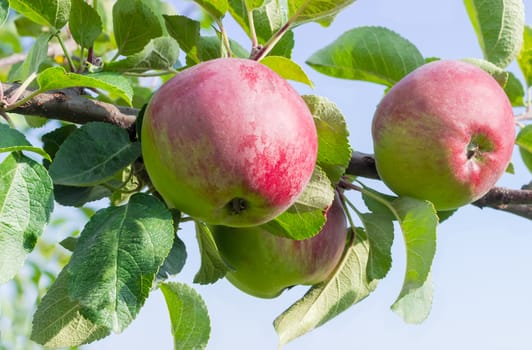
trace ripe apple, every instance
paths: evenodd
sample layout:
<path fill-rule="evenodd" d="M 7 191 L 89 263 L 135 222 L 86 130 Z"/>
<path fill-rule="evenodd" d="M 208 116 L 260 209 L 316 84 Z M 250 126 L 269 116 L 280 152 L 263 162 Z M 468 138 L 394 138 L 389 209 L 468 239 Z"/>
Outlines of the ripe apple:
<path fill-rule="evenodd" d="M 193 217 L 211 224 L 234 226 L 253 226 L 271 220 L 292 205 L 310 180 L 317 156 L 317 134 L 312 115 L 301 96 L 283 79 L 272 70 L 256 61 L 245 59 L 223 58 L 204 62 L 183 71 L 164 84 L 152 97 L 143 117 L 141 137 L 143 157 L 146 169 L 155 188 L 169 205 Z"/>
<path fill-rule="evenodd" d="M 483 70 L 471 64 L 455 60 L 442 60 L 429 63 L 413 71 L 392 87 L 377 107 L 372 124 L 372 132 L 377 171 L 385 184 L 398 195 L 430 200 L 438 210 L 454 209 L 478 199 L 491 189 L 502 175 L 510 162 L 515 138 L 514 117 L 511 104 L 504 91 L 494 79 Z"/>
<path fill-rule="evenodd" d="M 273 298 L 281 294 L 283 290 L 295 285 L 312 285 L 324 281 L 332 272 L 339 262 L 345 247 L 347 231 L 345 214 L 340 200 L 336 197 L 326 214 L 327 220 L 320 232 L 311 238 L 304 240 L 295 240 L 274 235 L 260 227 L 234 228 L 222 226 L 212 226 L 211 229 L 221 255 L 226 262 L 232 269 L 226 274 L 226 278 L 239 289 L 253 296 L 264 298 Z"/>

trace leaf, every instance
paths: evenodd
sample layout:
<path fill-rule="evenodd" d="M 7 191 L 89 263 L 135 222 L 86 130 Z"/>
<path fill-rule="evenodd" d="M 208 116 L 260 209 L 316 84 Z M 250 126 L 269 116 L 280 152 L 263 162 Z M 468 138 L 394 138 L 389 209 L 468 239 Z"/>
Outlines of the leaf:
<path fill-rule="evenodd" d="M 211 284 L 224 277 L 228 268 L 220 255 L 210 229 L 205 223 L 196 222 L 195 225 L 196 231 L 196 235 L 201 255 L 201 264 L 200 269 L 196 274 L 193 281 L 194 283 L 205 284 Z"/>
<path fill-rule="evenodd" d="M 407 251 L 406 261 L 406 271 L 402 289 L 398 297 L 392 306 L 392 310 L 401 316 L 406 323 L 421 323 L 427 317 L 430 312 L 432 301 L 432 286 L 429 280 L 430 271 L 436 248 L 436 228 L 438 224 L 438 217 L 432 204 L 426 201 L 404 197 L 391 202 L 397 212 Z"/>
<path fill-rule="evenodd" d="M 377 281 L 369 283 L 366 275 L 368 256 L 370 250 L 367 238 L 362 230 L 357 230 L 355 239 L 347 249 L 338 267 L 329 280 L 314 286 L 301 298 L 275 319 L 274 326 L 280 340 L 280 348 L 292 340 L 322 325 L 350 307 L 367 297 L 376 287 Z"/>
<path fill-rule="evenodd" d="M 307 95 L 303 97 L 313 116 L 318 135 L 318 149 L 317 164 L 324 170 L 332 184 L 336 184 L 345 173 L 345 171 L 350 161 L 352 153 L 348 139 L 349 133 L 345 119 L 338 107 L 333 102 L 326 98 L 314 95 Z"/>
<path fill-rule="evenodd" d="M 73 38 L 82 48 L 89 48 L 100 34 L 102 32 L 103 26 L 100 16 L 95 8 L 91 6 L 84 0 L 71 0 L 72 2 L 69 24 L 69 28 Z"/>
<path fill-rule="evenodd" d="M 50 175 L 56 184 L 71 186 L 89 186 L 105 182 L 111 179 L 113 175 L 131 163 L 140 156 L 140 144 L 136 142 L 130 142 L 127 131 L 111 124 L 102 122 L 92 122 L 84 125 L 72 133 L 61 146 L 54 159 L 49 169 Z"/>
<path fill-rule="evenodd" d="M 245 0 L 245 4 L 247 9 L 250 10 L 263 6 L 265 0 Z"/>
<path fill-rule="evenodd" d="M 87 187 L 67 186 L 55 184 L 54 187 L 54 195 L 56 202 L 64 206 L 81 207 L 87 203 L 111 196 L 113 191 L 104 185 L 99 185 Z"/>
<path fill-rule="evenodd" d="M 11 80 L 14 81 L 23 81 L 28 78 L 30 74 L 38 72 L 41 65 L 47 58 L 48 47 L 48 43 L 51 38 L 51 33 L 43 33 L 38 36 L 30 49 L 26 58 L 20 66 L 16 70 Z"/>
<path fill-rule="evenodd" d="M 219 37 L 214 36 L 208 36 L 204 37 L 200 37 L 198 44 L 198 56 L 199 61 L 205 61 L 222 57 L 223 52 L 224 48 L 222 48 Z M 230 46 L 233 53 L 235 57 L 246 58 L 250 55 L 237 41 L 230 40 Z M 198 63 L 192 58 L 187 56 L 187 64 L 192 65 Z"/>
<path fill-rule="evenodd" d="M 181 283 L 162 283 L 160 287 L 167 304 L 171 322 L 171 328 L 174 339 L 174 350 L 206 349 L 211 330 L 210 321 L 207 308 L 201 296 L 191 287 Z"/>
<path fill-rule="evenodd" d="M 525 91 L 523 86 L 520 80 L 511 72 L 509 72 L 508 81 L 504 89 L 513 107 L 521 107 L 525 105 L 524 100 L 525 102 Z"/>
<path fill-rule="evenodd" d="M 253 10 L 253 20 L 255 28 L 255 33 L 259 44 L 264 44 L 287 22 L 288 18 L 286 9 L 280 4 L 278 0 L 265 0 L 262 6 Z M 249 26 L 248 12 L 241 0 L 229 0 L 229 10 L 232 16 L 247 34 L 251 38 L 251 32 Z M 294 36 L 293 31 L 288 30 L 274 47 L 270 53 L 273 56 L 281 56 L 290 58 L 292 50 L 294 46 Z"/>
<path fill-rule="evenodd" d="M 330 206 L 334 198 L 334 191 L 328 178 L 324 171 L 317 165 L 315 168 L 309 183 L 305 188 L 303 192 L 298 198 L 295 204 L 290 207 L 284 212 L 271 221 L 261 225 L 267 232 L 283 237 L 299 240 L 310 238 L 316 235 L 322 228 L 326 220 L 325 209 Z"/>
<path fill-rule="evenodd" d="M 169 35 L 177 41 L 181 49 L 186 53 L 190 60 L 196 63 L 200 62 L 198 55 L 198 48 L 197 48 L 200 37 L 200 22 L 191 19 L 185 16 L 175 15 L 171 16 L 167 15 L 163 15 Z"/>
<path fill-rule="evenodd" d="M 27 256 L 33 249 L 39 236 L 41 235 L 53 209 L 53 201 L 52 182 L 46 170 L 43 166 L 19 153 L 11 153 L 0 164 L 0 248 L 0 283 L 6 282 L 16 274 L 23 264 Z"/>
<path fill-rule="evenodd" d="M 355 2 L 355 0 L 288 0 L 289 17 L 296 16 L 294 24 L 299 24 L 312 21 L 318 22 L 324 25 L 329 25 L 337 14 L 346 7 Z"/>
<path fill-rule="evenodd" d="M 6 21 L 8 17 L 9 13 L 9 4 L 8 0 L 0 0 L 0 25 L 3 25 Z"/>
<path fill-rule="evenodd" d="M 70 0 L 9 0 L 9 6 L 19 13 L 35 22 L 44 26 L 49 26 L 59 30 L 68 22 L 71 4 Z"/>
<path fill-rule="evenodd" d="M 270 55 L 261 60 L 262 64 L 269 67 L 282 77 L 287 80 L 291 80 L 309 85 L 311 87 L 315 86 L 310 79 L 301 67 L 297 63 L 290 59 L 282 56 L 272 56 Z"/>
<path fill-rule="evenodd" d="M 96 325 L 105 327 L 117 332 L 124 330 L 136 316 L 146 300 L 157 272 L 170 251 L 174 236 L 174 228 L 171 214 L 164 204 L 153 196 L 139 193 L 132 196 L 127 205 L 102 209 L 92 216 L 81 233 L 67 268 L 70 299 L 80 302 L 81 314 Z"/>
<path fill-rule="evenodd" d="M 53 130 L 45 134 L 41 137 L 43 144 L 43 148 L 49 155 L 53 159 L 55 155 L 59 149 L 61 144 L 65 141 L 68 136 L 77 129 L 76 125 L 72 124 L 68 124 Z M 49 162 L 47 165 L 45 162 L 45 166 L 49 167 Z"/>
<path fill-rule="evenodd" d="M 505 70 L 494 64 L 488 61 L 482 59 L 472 58 L 466 58 L 461 61 L 475 65 L 484 70 L 492 76 L 499 84 L 503 89 L 507 85 L 509 78 L 509 73 Z"/>
<path fill-rule="evenodd" d="M 346 32 L 329 45 L 313 54 L 307 61 L 310 66 L 319 72 L 333 77 L 366 81 L 382 84 L 390 87 L 416 68 L 424 64 L 423 56 L 414 45 L 396 33 L 386 28 L 369 26 L 356 28 Z"/>
<path fill-rule="evenodd" d="M 113 20 L 114 32 L 119 54 L 127 56 L 139 52 L 148 44 L 151 39 L 158 37 L 162 35 L 162 27 L 158 18 L 146 4 L 141 0 L 118 0 L 113 7 Z"/>
<path fill-rule="evenodd" d="M 391 249 L 394 237 L 393 222 L 388 213 L 372 212 L 374 213 L 364 213 L 359 215 L 366 231 L 370 248 L 367 266 L 367 271 L 368 281 L 383 279 L 390 270 L 392 262 Z"/>
<path fill-rule="evenodd" d="M 163 265 L 162 265 L 157 274 L 157 280 L 165 280 L 172 276 L 176 275 L 181 271 L 185 264 L 187 256 L 186 247 L 182 240 L 177 236 L 176 236 L 169 254 L 164 261 Z"/>
<path fill-rule="evenodd" d="M 152 70 L 165 70 L 173 67 L 177 61 L 179 56 L 179 47 L 174 39 L 167 37 L 160 37 L 151 40 L 141 51 L 125 58 L 125 59 L 104 64 L 104 71 L 123 72 L 133 72 L 140 73 Z"/>
<path fill-rule="evenodd" d="M 41 148 L 32 146 L 27 140 L 24 135 L 17 130 L 10 127 L 4 124 L 0 124 L 0 153 L 9 152 L 24 151 L 28 151 L 36 153 L 42 156 L 46 159 L 51 160 L 51 159 L 47 152 Z"/>
<path fill-rule="evenodd" d="M 66 72 L 64 68 L 59 66 L 55 66 L 46 69 L 37 76 L 37 80 L 41 92 L 49 90 L 59 89 L 63 89 L 71 87 L 86 87 L 98 89 L 102 89 L 118 96 L 123 99 L 126 103 L 131 104 L 133 94 L 133 90 L 127 78 L 115 73 L 103 72 L 83 75 L 74 73 Z"/>
<path fill-rule="evenodd" d="M 212 16 L 216 19 L 220 19 L 224 17 L 225 14 L 228 10 L 228 0 L 194 0 L 194 2 L 198 4 L 203 8 Z"/>
<path fill-rule="evenodd" d="M 65 267 L 45 295 L 38 306 L 33 318 L 33 324 L 31 336 L 32 340 L 40 344 L 50 348 L 71 347 L 89 343 L 105 337 L 110 334 L 111 330 L 106 327 L 97 325 L 84 317 L 81 313 L 81 306 L 78 301 L 72 300 L 69 296 L 69 290 L 72 288 L 69 285 L 66 271 L 68 267 Z"/>
<path fill-rule="evenodd" d="M 527 87 L 532 87 L 532 27 L 525 24 L 523 35 L 523 44 L 517 58 L 517 61 L 521 71 L 523 73 Z"/>
<path fill-rule="evenodd" d="M 517 57 L 523 41 L 524 17 L 524 5 L 522 0 L 463 0 L 471 22 L 475 31 L 485 59 L 502 68 L 506 67 Z"/>
<path fill-rule="evenodd" d="M 530 124 L 521 129 L 516 138 L 516 143 L 519 147 L 520 153 L 523 160 L 528 169 L 532 174 L 532 124 Z"/>

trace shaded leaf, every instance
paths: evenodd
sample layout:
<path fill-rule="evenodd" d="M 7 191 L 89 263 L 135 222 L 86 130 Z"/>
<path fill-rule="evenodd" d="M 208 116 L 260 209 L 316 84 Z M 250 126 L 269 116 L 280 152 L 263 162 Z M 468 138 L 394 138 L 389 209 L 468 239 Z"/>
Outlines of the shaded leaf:
<path fill-rule="evenodd" d="M 103 25 L 100 17 L 96 9 L 91 6 L 84 0 L 71 0 L 72 2 L 69 24 L 69 29 L 75 41 L 84 48 L 89 48 L 100 34 L 102 31 Z"/>
<path fill-rule="evenodd" d="M 163 16 L 169 35 L 177 41 L 180 47 L 187 55 L 188 59 L 195 63 L 199 63 L 200 59 L 198 55 L 198 43 L 200 39 L 200 22 L 190 19 L 189 17 L 177 15 L 169 16 L 165 15 Z"/>
<path fill-rule="evenodd" d="M 527 25 L 524 27 L 523 38 L 523 44 L 517 58 L 518 66 L 519 64 L 520 69 L 524 76 L 526 84 L 528 87 L 532 86 L 532 27 Z"/>
<path fill-rule="evenodd" d="M 141 51 L 148 43 L 152 39 L 162 35 L 162 28 L 161 23 L 158 18 L 149 7 L 141 0 L 118 0 L 113 7 L 113 22 L 114 32 L 119 54 L 127 56 Z"/>
<path fill-rule="evenodd" d="M 27 256 L 33 249 L 39 236 L 41 235 L 53 209 L 53 200 L 52 183 L 47 171 L 43 166 L 19 153 L 11 153 L 0 164 L 0 247 L 0 283 L 4 283 L 13 277 L 23 264 Z"/>
<path fill-rule="evenodd" d="M 506 67 L 517 57 L 523 41 L 524 17 L 524 5 L 522 0 L 463 0 L 471 22 L 477 35 L 478 41 L 483 52 L 485 59 L 502 68 Z"/>
<path fill-rule="evenodd" d="M 392 260 L 391 249 L 394 237 L 393 222 L 388 213 L 382 213 L 375 212 L 359 214 L 366 231 L 370 248 L 367 266 L 367 273 L 368 281 L 371 281 L 384 278 L 391 268 Z"/>
<path fill-rule="evenodd" d="M 370 250 L 366 235 L 363 230 L 357 230 L 355 240 L 347 249 L 338 267 L 329 280 L 314 286 L 301 298 L 275 319 L 274 326 L 280 340 L 280 347 L 292 340 L 318 327 L 365 298 L 376 288 L 376 281 L 369 283 L 366 275 L 368 256 Z"/>
<path fill-rule="evenodd" d="M 32 146 L 27 140 L 23 134 L 16 130 L 4 124 L 0 124 L 0 153 L 9 152 L 24 151 L 28 151 L 39 154 L 48 160 L 51 160 L 50 155 L 46 151 L 41 148 Z"/>
<path fill-rule="evenodd" d="M 425 63 L 422 55 L 414 45 L 396 33 L 386 28 L 372 26 L 355 28 L 343 34 L 331 44 L 313 54 L 307 61 L 310 66 L 319 72 L 333 77 L 367 81 L 392 86 L 410 72 Z"/>
<path fill-rule="evenodd" d="M 78 301 L 81 306 L 81 314 L 95 324 L 120 332 L 125 329 L 136 316 L 146 300 L 157 272 L 170 251 L 174 236 L 174 228 L 171 214 L 164 204 L 153 196 L 142 194 L 134 194 L 127 205 L 116 207 L 111 207 L 103 209 L 94 214 L 81 233 L 67 269 L 68 274 L 69 294 L 72 300 Z"/>
<path fill-rule="evenodd" d="M 195 2 L 205 9 L 210 15 L 218 19 L 219 19 L 223 18 L 225 14 L 228 10 L 228 0 L 194 0 L 194 3 Z"/>
<path fill-rule="evenodd" d="M 194 283 L 205 284 L 211 284 L 224 277 L 227 271 L 227 267 L 219 253 L 210 229 L 205 223 L 195 222 L 196 234 L 201 256 L 201 265 L 199 270 L 196 274 L 193 281 Z"/>
<path fill-rule="evenodd" d="M 30 74 L 38 72 L 41 65 L 47 58 L 48 47 L 48 43 L 51 38 L 51 33 L 43 33 L 38 36 L 30 49 L 26 58 L 21 65 L 16 68 L 12 76 L 10 76 L 12 81 L 23 81 L 28 78 Z"/>
<path fill-rule="evenodd" d="M 0 0 L 0 25 L 3 25 L 7 19 L 7 18 L 9 14 L 9 4 L 8 0 Z"/>
<path fill-rule="evenodd" d="M 178 274 L 182 269 L 185 264 L 187 256 L 186 248 L 184 242 L 177 236 L 176 236 L 169 254 L 164 261 L 163 265 L 162 265 L 157 274 L 157 279 L 161 280 L 165 280 L 170 277 Z"/>
<path fill-rule="evenodd" d="M 518 134 L 516 139 L 516 143 L 519 147 L 519 150 L 523 161 L 532 174 L 532 124 L 529 124 L 522 129 Z"/>
<path fill-rule="evenodd" d="M 174 350 L 205 349 L 209 339 L 211 327 L 207 308 L 201 296 L 191 287 L 181 283 L 162 283 L 160 287 L 167 304 L 171 322 L 171 328 L 174 339 Z"/>
<path fill-rule="evenodd" d="M 63 143 L 57 153 L 49 169 L 50 175 L 56 184 L 71 186 L 90 186 L 108 181 L 119 171 L 131 163 L 140 156 L 140 144 L 136 142 L 130 142 L 127 131 L 112 124 L 101 122 L 92 122 L 84 125 L 72 133 Z"/>
<path fill-rule="evenodd" d="M 104 71 L 125 72 L 132 72 L 141 73 L 150 70 L 163 70 L 172 68 L 177 61 L 179 56 L 179 47 L 174 39 L 167 37 L 160 37 L 152 40 L 139 52 L 129 56 L 121 60 L 104 64 Z"/>

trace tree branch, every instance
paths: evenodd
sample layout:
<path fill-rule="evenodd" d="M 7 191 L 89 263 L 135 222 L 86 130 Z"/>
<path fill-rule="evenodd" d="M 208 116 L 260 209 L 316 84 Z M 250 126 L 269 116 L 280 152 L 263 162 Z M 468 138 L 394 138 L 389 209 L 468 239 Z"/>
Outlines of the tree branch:
<path fill-rule="evenodd" d="M 65 89 L 67 90 L 56 91 L 39 94 L 23 105 L 11 111 L 24 115 L 33 115 L 81 124 L 93 121 L 108 122 L 127 129 L 134 127 L 136 116 L 140 110 L 135 108 L 118 106 L 112 104 L 90 99 L 84 96 L 79 96 L 79 89 Z M 495 187 L 480 199 L 471 204 L 482 209 L 486 207 L 504 211 L 527 218 L 532 220 L 532 190 L 525 188 L 518 190 L 499 187 Z M 373 155 L 354 151 L 345 174 L 374 179 L 380 179 L 377 172 Z M 7 97 L 18 88 L 19 84 L 1 84 Z M 32 92 L 27 90 L 23 93 L 22 98 L 28 95 Z"/>

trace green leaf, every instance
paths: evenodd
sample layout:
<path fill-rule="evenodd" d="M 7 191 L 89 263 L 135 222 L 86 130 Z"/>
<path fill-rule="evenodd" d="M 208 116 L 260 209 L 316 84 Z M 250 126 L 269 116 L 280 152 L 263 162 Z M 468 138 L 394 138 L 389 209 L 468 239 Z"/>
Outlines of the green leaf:
<path fill-rule="evenodd" d="M 523 41 L 524 17 L 524 5 L 522 0 L 463 0 L 471 22 L 475 31 L 485 59 L 502 68 L 506 67 L 517 57 Z"/>
<path fill-rule="evenodd" d="M 205 36 L 200 38 L 198 42 L 198 56 L 199 61 L 205 61 L 222 57 L 224 48 L 222 46 L 219 38 L 215 36 Z M 237 42 L 230 39 L 230 46 L 234 56 L 242 58 L 247 58 L 250 54 Z M 187 56 L 187 64 L 191 65 L 196 64 L 195 58 Z"/>
<path fill-rule="evenodd" d="M 386 28 L 380 27 L 359 27 L 346 32 L 329 45 L 313 54 L 307 61 L 310 66 L 319 72 L 333 77 L 366 81 L 382 84 L 390 87 L 396 83 L 402 78 L 425 62 L 422 55 L 414 45 L 396 33 Z"/>
<path fill-rule="evenodd" d="M 71 4 L 70 0 L 9 0 L 9 4 L 14 10 L 35 22 L 44 26 L 49 26 L 60 30 L 68 21 L 70 12 Z"/>
<path fill-rule="evenodd" d="M 20 36 L 24 36 L 37 37 L 43 33 L 43 26 L 39 24 L 32 21 L 26 17 L 22 16 L 18 16 L 14 21 L 17 32 Z"/>
<path fill-rule="evenodd" d="M 327 98 L 314 95 L 307 95 L 303 97 L 313 116 L 318 135 L 318 149 L 317 164 L 324 170 L 332 184 L 336 184 L 344 174 L 351 158 L 352 152 L 348 141 L 349 132 L 343 115 L 337 106 Z"/>
<path fill-rule="evenodd" d="M 406 246 L 407 254 L 406 271 L 402 289 L 398 297 L 392 306 L 392 310 L 401 316 L 406 323 L 421 323 L 427 317 L 430 312 L 432 301 L 432 285 L 429 279 L 430 270 L 436 249 L 436 230 L 438 223 L 438 217 L 434 208 L 430 202 L 405 197 L 394 200 L 392 204 L 397 213 Z"/>
<path fill-rule="evenodd" d="M 275 319 L 274 326 L 280 340 L 280 348 L 292 340 L 318 327 L 365 298 L 376 288 L 377 280 L 369 283 L 366 274 L 368 259 L 370 248 L 363 230 L 357 230 L 354 242 L 349 246 L 336 270 L 329 280 L 314 286 L 301 298 Z"/>
<path fill-rule="evenodd" d="M 33 249 L 39 236 L 41 235 L 53 209 L 53 201 L 52 182 L 46 170 L 43 166 L 19 153 L 11 153 L 0 164 L 0 248 L 0 283 L 4 283 L 13 277 L 23 264 L 26 257 Z"/>
<path fill-rule="evenodd" d="M 219 19 L 223 18 L 225 14 L 228 10 L 228 0 L 194 0 L 194 3 L 195 2 L 205 9 L 210 15 L 217 19 Z"/>
<path fill-rule="evenodd" d="M 517 58 L 517 61 L 521 71 L 523 73 L 527 87 L 532 87 L 532 27 L 527 25 L 524 27 L 523 38 L 523 44 Z"/>
<path fill-rule="evenodd" d="M 505 70 L 494 64 L 488 61 L 482 59 L 472 58 L 466 58 L 461 60 L 474 65 L 475 65 L 489 73 L 499 84 L 503 89 L 507 85 L 509 78 L 509 73 Z"/>
<path fill-rule="evenodd" d="M 69 135 L 77 129 L 76 125 L 72 124 L 68 124 L 53 130 L 45 134 L 41 137 L 43 144 L 43 148 L 50 156 L 52 160 L 59 149 L 61 144 L 66 140 Z M 45 164 L 45 166 L 49 167 L 49 164 Z"/>
<path fill-rule="evenodd" d="M 73 38 L 82 48 L 89 48 L 100 34 L 102 32 L 103 26 L 101 19 L 96 9 L 91 6 L 84 0 L 71 0 L 72 2 L 69 24 L 69 28 Z"/>
<path fill-rule="evenodd" d="M 250 10 L 261 7 L 264 4 L 265 0 L 245 0 L 245 4 L 247 9 Z"/>
<path fill-rule="evenodd" d="M 310 181 L 295 203 L 284 212 L 271 221 L 261 225 L 266 231 L 279 236 L 299 240 L 310 238 L 316 235 L 326 222 L 325 209 L 330 206 L 334 198 L 334 191 L 330 181 L 324 171 L 317 164 Z"/>
<path fill-rule="evenodd" d="M 71 186 L 90 186 L 108 181 L 119 171 L 131 163 L 140 156 L 140 144 L 136 142 L 130 142 L 127 131 L 111 124 L 102 122 L 91 122 L 74 131 L 60 147 L 49 169 L 50 175 L 56 184 Z"/>
<path fill-rule="evenodd" d="M 176 236 L 169 254 L 166 258 L 163 264 L 159 270 L 157 274 L 157 280 L 165 280 L 172 276 L 176 275 L 181 271 L 185 264 L 187 256 L 186 248 L 184 242 L 177 236 Z"/>
<path fill-rule="evenodd" d="M 325 26 L 330 24 L 336 15 L 345 8 L 355 2 L 355 0 L 288 0 L 289 17 L 295 16 L 295 24 L 313 21 L 318 22 Z"/>
<path fill-rule="evenodd" d="M 200 39 L 200 32 L 201 26 L 200 22 L 191 19 L 185 16 L 175 15 L 171 16 L 165 15 L 163 17 L 165 21 L 166 27 L 170 36 L 178 42 L 180 48 L 186 53 L 188 58 L 195 63 L 199 63 L 198 50 L 197 46 Z"/>
<path fill-rule="evenodd" d="M 193 281 L 194 283 L 205 284 L 211 284 L 224 277 L 228 268 L 219 253 L 210 228 L 205 223 L 195 222 L 196 234 L 201 256 L 201 265 L 199 270 L 196 274 Z"/>
<path fill-rule="evenodd" d="M 43 91 L 73 87 L 86 87 L 105 90 L 122 98 L 126 103 L 131 104 L 133 94 L 133 90 L 127 78 L 115 73 L 102 72 L 84 75 L 66 72 L 63 67 L 58 66 L 48 68 L 43 71 L 37 76 L 37 80 L 41 92 Z"/>
<path fill-rule="evenodd" d="M 64 206 L 80 207 L 86 204 L 103 198 L 110 197 L 113 193 L 111 189 L 103 185 L 99 185 L 87 187 L 82 187 L 58 185 L 54 185 L 54 196 L 56 202 Z"/>
<path fill-rule="evenodd" d="M 87 319 L 81 313 L 81 306 L 79 302 L 72 300 L 69 296 L 69 290 L 73 288 L 69 283 L 66 271 L 68 267 L 65 267 L 42 299 L 33 317 L 33 324 L 31 336 L 32 340 L 40 344 L 50 348 L 71 347 L 89 343 L 108 336 L 112 331 L 108 328 L 103 326 L 99 326 Z"/>
<path fill-rule="evenodd" d="M 3 25 L 7 19 L 7 18 L 9 14 L 9 4 L 8 0 L 0 0 L 0 25 Z"/>
<path fill-rule="evenodd" d="M 530 172 L 532 172 L 532 124 L 529 124 L 522 129 L 518 134 L 516 139 L 516 143 L 519 147 L 520 153 L 523 160 Z"/>
<path fill-rule="evenodd" d="M 127 56 L 141 51 L 148 43 L 152 39 L 162 35 L 162 27 L 160 21 L 150 8 L 141 0 L 118 0 L 113 7 L 113 20 L 114 32 L 119 54 Z"/>
<path fill-rule="evenodd" d="M 261 60 L 261 63 L 275 71 L 279 75 L 285 79 L 303 83 L 309 85 L 310 87 L 314 87 L 314 85 L 310 79 L 301 67 L 297 63 L 290 59 L 282 56 L 272 56 L 270 55 Z"/>
<path fill-rule="evenodd" d="M 0 124 L 0 153 L 8 152 L 25 151 L 29 151 L 38 154 L 42 156 L 46 159 L 50 161 L 51 159 L 49 155 L 46 151 L 41 148 L 32 146 L 26 139 L 24 135 L 18 131 L 4 124 Z"/>
<path fill-rule="evenodd" d="M 394 237 L 393 223 L 388 212 L 382 213 L 376 212 L 371 213 L 364 213 L 359 215 L 367 234 L 370 247 L 367 268 L 368 281 L 371 281 L 384 278 L 390 270 L 392 262 L 391 249 Z"/>
<path fill-rule="evenodd" d="M 505 91 L 513 107 L 521 107 L 525 105 L 525 91 L 523 86 L 521 82 L 512 72 L 507 72 L 509 73 L 508 77 L 508 81 L 504 88 Z"/>
<path fill-rule="evenodd" d="M 255 27 L 255 33 L 259 44 L 264 44 L 287 22 L 288 18 L 287 12 L 284 6 L 277 0 L 265 0 L 262 6 L 253 10 L 253 20 Z M 247 34 L 251 37 L 251 32 L 249 26 L 248 12 L 241 0 L 229 0 L 229 10 L 232 16 Z M 294 36 L 293 32 L 289 30 L 283 36 L 280 40 L 274 47 L 270 53 L 273 56 L 277 56 L 290 57 L 294 44 Z"/>
<path fill-rule="evenodd" d="M 125 72 L 133 72 L 140 73 L 151 70 L 165 70 L 173 67 L 177 61 L 179 56 L 179 47 L 174 39 L 167 37 L 160 37 L 151 40 L 141 51 L 125 58 L 125 59 L 104 64 L 104 71 Z"/>
<path fill-rule="evenodd" d="M 171 214 L 162 202 L 153 196 L 139 193 L 132 196 L 127 205 L 102 209 L 93 215 L 81 233 L 67 268 L 70 299 L 80 302 L 82 315 L 98 326 L 109 328 L 116 332 L 124 330 L 136 316 L 146 300 L 157 272 L 170 251 L 174 237 L 174 228 Z"/>
<path fill-rule="evenodd" d="M 207 308 L 201 296 L 191 287 L 181 283 L 165 283 L 160 285 L 161 290 L 165 298 L 167 304 L 171 322 L 171 328 L 174 339 L 174 350 L 206 349 L 211 330 L 210 321 Z"/>
<path fill-rule="evenodd" d="M 47 58 L 48 47 L 48 43 L 51 38 L 51 33 L 43 33 L 38 36 L 30 49 L 26 58 L 20 66 L 16 70 L 11 80 L 16 81 L 23 81 L 28 78 L 30 74 L 38 72 L 41 65 Z"/>

